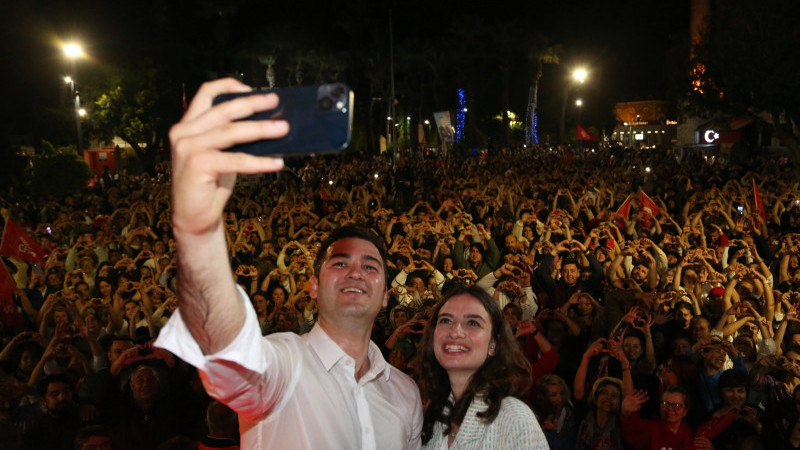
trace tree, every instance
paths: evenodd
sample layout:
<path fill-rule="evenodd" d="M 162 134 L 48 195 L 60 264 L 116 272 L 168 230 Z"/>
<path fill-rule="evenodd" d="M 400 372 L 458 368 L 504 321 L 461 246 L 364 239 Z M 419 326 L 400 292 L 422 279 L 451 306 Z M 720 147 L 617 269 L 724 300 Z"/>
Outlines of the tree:
<path fill-rule="evenodd" d="M 702 42 L 694 49 L 695 57 L 692 62 L 693 76 L 689 99 L 694 113 L 747 116 L 771 130 L 791 152 L 796 169 L 800 170 L 800 131 L 798 127 L 800 108 L 800 88 L 797 82 L 800 77 L 800 52 L 796 20 L 800 15 L 800 3 L 789 0 L 765 0 L 758 2 L 723 1 L 709 18 Z"/>
<path fill-rule="evenodd" d="M 88 123 L 90 130 L 95 137 L 108 142 L 115 137 L 120 138 L 131 146 L 146 168 L 153 167 L 156 152 L 164 143 L 169 127 L 177 119 L 179 95 L 167 88 L 157 86 L 157 69 L 142 69 L 135 72 L 121 70 L 109 77 L 106 87 L 96 98 Z"/>
<path fill-rule="evenodd" d="M 536 132 L 534 120 L 537 114 L 538 106 L 538 100 L 539 82 L 543 75 L 543 64 L 559 64 L 562 51 L 562 45 L 547 45 L 544 41 L 534 43 L 531 49 L 528 53 L 528 59 L 531 64 L 531 81 L 530 83 L 528 105 L 526 113 L 526 130 L 525 139 L 526 145 L 538 144 L 538 140 L 534 139 Z"/>
<path fill-rule="evenodd" d="M 91 175 L 90 169 L 84 160 L 77 155 L 74 146 L 68 146 L 56 148 L 49 142 L 43 141 L 37 154 L 32 156 L 27 185 L 30 192 L 36 195 L 49 195 L 60 196 L 78 193 L 84 188 Z"/>

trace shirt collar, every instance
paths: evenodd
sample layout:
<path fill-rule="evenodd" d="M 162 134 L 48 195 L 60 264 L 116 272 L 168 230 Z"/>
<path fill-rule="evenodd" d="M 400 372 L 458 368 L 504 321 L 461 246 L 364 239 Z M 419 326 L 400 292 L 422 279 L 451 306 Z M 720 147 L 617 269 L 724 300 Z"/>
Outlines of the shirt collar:
<path fill-rule="evenodd" d="M 307 342 L 322 363 L 326 371 L 330 372 L 331 368 L 344 358 L 352 358 L 343 351 L 330 337 L 317 322 L 307 336 Z M 388 381 L 391 371 L 391 366 L 387 364 L 376 344 L 370 340 L 368 350 L 368 358 L 370 362 L 370 369 L 362 379 L 367 380 L 383 375 L 384 379 Z"/>

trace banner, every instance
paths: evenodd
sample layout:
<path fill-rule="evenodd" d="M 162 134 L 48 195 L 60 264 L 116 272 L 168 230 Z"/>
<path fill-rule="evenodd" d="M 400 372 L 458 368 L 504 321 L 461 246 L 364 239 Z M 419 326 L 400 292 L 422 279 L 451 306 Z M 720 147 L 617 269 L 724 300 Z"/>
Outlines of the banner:
<path fill-rule="evenodd" d="M 577 128 L 576 135 L 577 140 L 590 141 L 596 141 L 597 139 L 596 137 L 581 126 L 577 124 Z"/>
<path fill-rule="evenodd" d="M 659 213 L 660 209 L 652 199 L 642 190 L 640 190 L 640 207 L 643 212 L 647 213 L 651 217 L 655 218 Z"/>
<path fill-rule="evenodd" d="M 766 223 L 766 214 L 760 194 L 754 178 L 752 180 L 753 196 L 753 200 L 754 208 L 757 212 L 762 221 L 762 223 Z"/>
<path fill-rule="evenodd" d="M 441 141 L 450 144 L 454 143 L 454 134 L 449 111 L 445 111 L 441 112 L 435 112 L 433 113 Z"/>
<path fill-rule="evenodd" d="M 618 209 L 615 214 L 615 217 L 619 217 L 623 218 L 626 220 L 630 219 L 629 218 L 630 208 L 630 197 L 628 197 L 622 204 Z"/>
<path fill-rule="evenodd" d="M 0 254 L 5 255 L 29 262 L 35 262 L 44 265 L 44 258 L 48 255 L 45 251 L 36 241 L 26 234 L 22 228 L 9 218 L 5 223 L 2 240 L 0 244 Z"/>

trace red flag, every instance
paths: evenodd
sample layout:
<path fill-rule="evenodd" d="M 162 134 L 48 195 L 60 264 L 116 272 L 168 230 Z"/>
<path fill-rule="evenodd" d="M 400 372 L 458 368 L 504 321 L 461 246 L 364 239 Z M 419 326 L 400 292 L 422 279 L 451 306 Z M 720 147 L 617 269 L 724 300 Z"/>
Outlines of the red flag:
<path fill-rule="evenodd" d="M 630 209 L 630 197 L 628 197 L 618 209 L 615 214 L 615 217 L 620 217 L 625 219 L 626 221 L 629 217 Z"/>
<path fill-rule="evenodd" d="M 757 211 L 762 221 L 762 223 L 766 223 L 766 214 L 760 194 L 754 178 L 752 179 L 753 195 L 753 200 L 754 206 Z"/>
<path fill-rule="evenodd" d="M 577 140 L 590 141 L 595 141 L 597 140 L 595 136 L 579 125 L 577 125 L 577 133 L 576 131 Z"/>
<path fill-rule="evenodd" d="M 0 260 L 0 317 L 4 324 L 20 329 L 23 327 L 23 322 L 21 317 L 13 300 L 13 295 L 17 288 L 16 284 L 11 276 L 8 272 L 4 263 Z"/>
<path fill-rule="evenodd" d="M 2 240 L 0 244 L 0 253 L 12 257 L 30 262 L 37 262 L 43 265 L 47 254 L 43 248 L 34 240 L 24 232 L 24 230 L 10 219 L 6 219 Z"/>
<path fill-rule="evenodd" d="M 640 190 L 640 207 L 643 212 L 647 213 L 651 217 L 655 218 L 659 213 L 660 209 L 652 199 L 642 190 Z"/>

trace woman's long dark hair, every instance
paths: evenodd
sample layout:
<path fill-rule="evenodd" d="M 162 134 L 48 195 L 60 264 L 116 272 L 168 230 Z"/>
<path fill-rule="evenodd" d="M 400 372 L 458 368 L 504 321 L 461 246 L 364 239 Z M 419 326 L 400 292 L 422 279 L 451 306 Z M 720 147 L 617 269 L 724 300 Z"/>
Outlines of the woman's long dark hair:
<path fill-rule="evenodd" d="M 436 305 L 423 335 L 418 376 L 419 384 L 423 400 L 430 401 L 425 411 L 421 442 L 426 443 L 431 439 L 434 425 L 437 420 L 445 425 L 445 435 L 451 431 L 451 424 L 461 424 L 474 397 L 478 394 L 487 405 L 487 409 L 476 415 L 489 424 L 497 417 L 503 398 L 508 396 L 521 397 L 532 382 L 529 362 L 525 357 L 506 322 L 498 305 L 492 297 L 480 287 L 457 285 L 446 292 L 444 298 Z M 451 388 L 448 375 L 436 359 L 433 347 L 433 337 L 441 308 L 449 299 L 463 294 L 470 295 L 480 302 L 490 316 L 492 328 L 491 333 L 495 343 L 495 355 L 489 357 L 472 377 L 462 397 L 453 404 L 450 400 Z"/>

